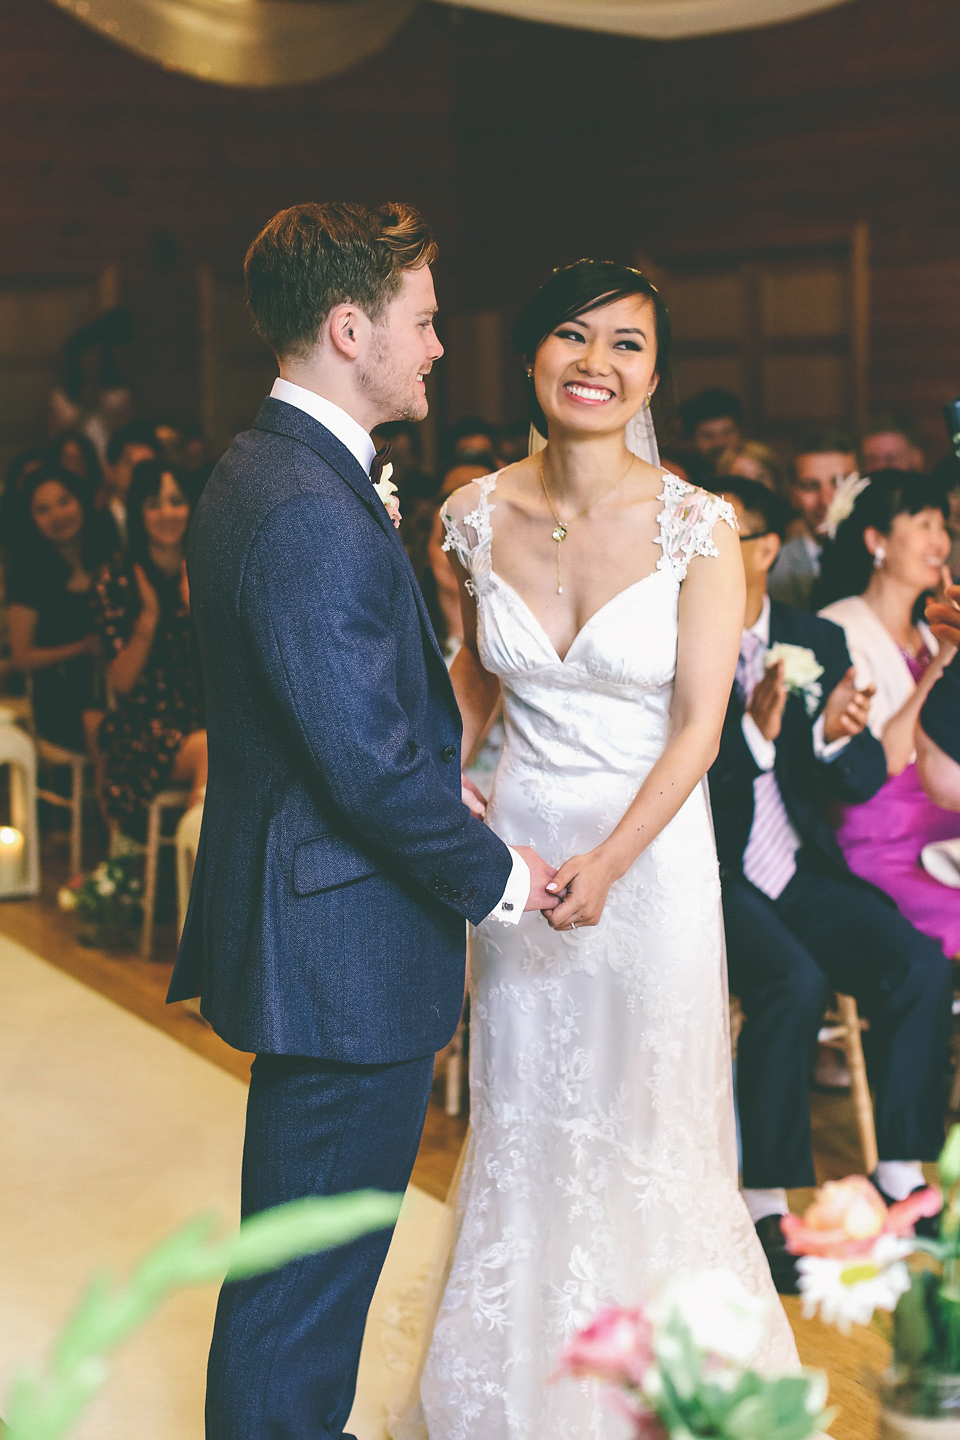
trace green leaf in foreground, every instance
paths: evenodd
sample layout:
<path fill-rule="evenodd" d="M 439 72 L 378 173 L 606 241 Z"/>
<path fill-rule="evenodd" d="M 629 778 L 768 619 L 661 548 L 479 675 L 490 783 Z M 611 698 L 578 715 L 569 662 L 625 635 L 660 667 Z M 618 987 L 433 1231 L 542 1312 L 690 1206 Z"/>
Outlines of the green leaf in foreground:
<path fill-rule="evenodd" d="M 97 1272 L 52 1348 L 45 1364 L 16 1378 L 4 1411 L 3 1440 L 60 1440 L 107 1378 L 106 1356 L 144 1321 L 174 1289 L 223 1279 L 238 1280 L 273 1270 L 296 1258 L 347 1243 L 363 1235 L 395 1225 L 403 1196 L 361 1190 L 348 1195 L 300 1199 L 249 1218 L 222 1240 L 211 1239 L 218 1221 L 214 1214 L 199 1215 L 157 1245 L 139 1262 L 126 1285 L 117 1285 L 110 1273 Z"/>

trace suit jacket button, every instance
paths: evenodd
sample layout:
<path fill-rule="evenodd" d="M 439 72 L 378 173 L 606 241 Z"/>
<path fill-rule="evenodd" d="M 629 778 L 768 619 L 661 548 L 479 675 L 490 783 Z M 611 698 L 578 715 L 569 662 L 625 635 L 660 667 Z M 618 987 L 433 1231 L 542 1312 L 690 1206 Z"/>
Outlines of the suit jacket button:
<path fill-rule="evenodd" d="M 443 761 L 448 763 L 453 761 L 457 755 L 457 746 L 450 744 L 444 746 L 441 752 L 441 757 Z"/>

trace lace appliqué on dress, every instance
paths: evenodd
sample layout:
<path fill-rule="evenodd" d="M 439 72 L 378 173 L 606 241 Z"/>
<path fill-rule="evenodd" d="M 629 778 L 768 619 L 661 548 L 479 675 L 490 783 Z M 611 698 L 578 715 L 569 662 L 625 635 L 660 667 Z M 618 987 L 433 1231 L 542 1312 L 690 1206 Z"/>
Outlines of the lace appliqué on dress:
<path fill-rule="evenodd" d="M 696 555 L 717 557 L 719 553 L 712 539 L 712 531 L 718 521 L 725 521 L 735 532 L 740 530 L 733 507 L 721 498 L 665 472 L 663 490 L 659 498 L 665 506 L 658 519 L 660 534 L 657 540 L 664 552 L 657 564 L 657 570 L 671 569 L 680 581 L 684 579 L 690 560 Z"/>
<path fill-rule="evenodd" d="M 490 516 L 495 506 L 488 503 L 488 498 L 495 488 L 499 474 L 492 474 L 476 482 L 479 492 L 476 506 L 458 522 L 449 514 L 449 501 L 442 506 L 441 515 L 445 533 L 442 549 L 446 552 L 453 550 L 469 577 L 465 585 L 471 595 L 478 598 L 491 588 L 491 557 L 493 534 Z M 472 545 L 466 532 L 469 528 L 478 537 Z"/>

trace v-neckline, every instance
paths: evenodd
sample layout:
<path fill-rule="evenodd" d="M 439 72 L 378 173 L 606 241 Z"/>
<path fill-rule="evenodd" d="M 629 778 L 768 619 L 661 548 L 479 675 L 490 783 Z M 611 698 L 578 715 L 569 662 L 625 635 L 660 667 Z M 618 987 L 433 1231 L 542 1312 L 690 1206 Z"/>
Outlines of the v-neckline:
<path fill-rule="evenodd" d="M 643 585 L 666 569 L 660 562 L 644 576 L 626 586 L 595 610 L 579 628 L 562 657 L 548 634 L 544 625 L 521 594 L 493 568 L 492 559 L 493 530 L 490 525 L 490 575 L 501 585 L 511 593 L 524 609 L 540 633 L 548 648 L 558 664 L 564 666 L 581 637 L 600 615 L 624 596 Z M 663 504 L 656 518 L 658 535 L 654 543 L 661 547 L 661 562 L 666 554 L 663 544 L 663 523 L 667 510 L 666 485 L 668 478 L 680 479 L 665 470 L 661 470 L 663 489 L 659 499 Z M 502 471 L 494 473 L 492 491 L 495 487 Z"/>
<path fill-rule="evenodd" d="M 539 632 L 555 660 L 562 667 L 566 664 L 581 637 L 588 629 L 603 613 L 626 595 L 644 585 L 659 574 L 669 573 L 658 565 L 644 576 L 620 590 L 591 614 L 576 633 L 562 657 L 549 636 L 544 626 L 530 606 L 515 588 L 491 567 L 490 574 L 496 581 L 498 585 L 509 591 L 524 609 Z"/>

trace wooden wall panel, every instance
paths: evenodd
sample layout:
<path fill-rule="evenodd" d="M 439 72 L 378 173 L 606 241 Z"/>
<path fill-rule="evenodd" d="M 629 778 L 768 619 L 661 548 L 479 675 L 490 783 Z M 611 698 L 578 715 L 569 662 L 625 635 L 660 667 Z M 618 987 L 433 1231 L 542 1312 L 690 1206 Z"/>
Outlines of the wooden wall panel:
<path fill-rule="evenodd" d="M 150 406 L 198 419 L 200 357 L 194 276 L 198 264 L 235 275 L 250 237 L 277 208 L 302 198 L 410 198 L 430 215 L 443 242 L 437 277 L 442 308 L 469 334 L 473 315 L 500 314 L 505 334 L 521 302 L 554 265 L 588 254 L 631 260 L 642 252 L 666 267 L 686 255 L 838 242 L 866 221 L 873 249 L 871 393 L 875 404 L 904 403 L 916 410 L 931 445 L 939 444 L 939 403 L 960 388 L 960 182 L 960 6 L 945 0 L 858 0 L 786 26 L 680 42 L 630 41 L 426 5 L 383 54 L 329 83 L 270 93 L 239 93 L 163 72 L 81 27 L 44 0 L 5 0 L 0 9 L 0 275 L 95 274 L 111 263 L 142 328 L 133 357 L 135 378 Z M 508 418 L 522 407 L 522 386 L 508 363 L 501 393 Z M 445 390 L 463 404 L 461 381 Z"/>

